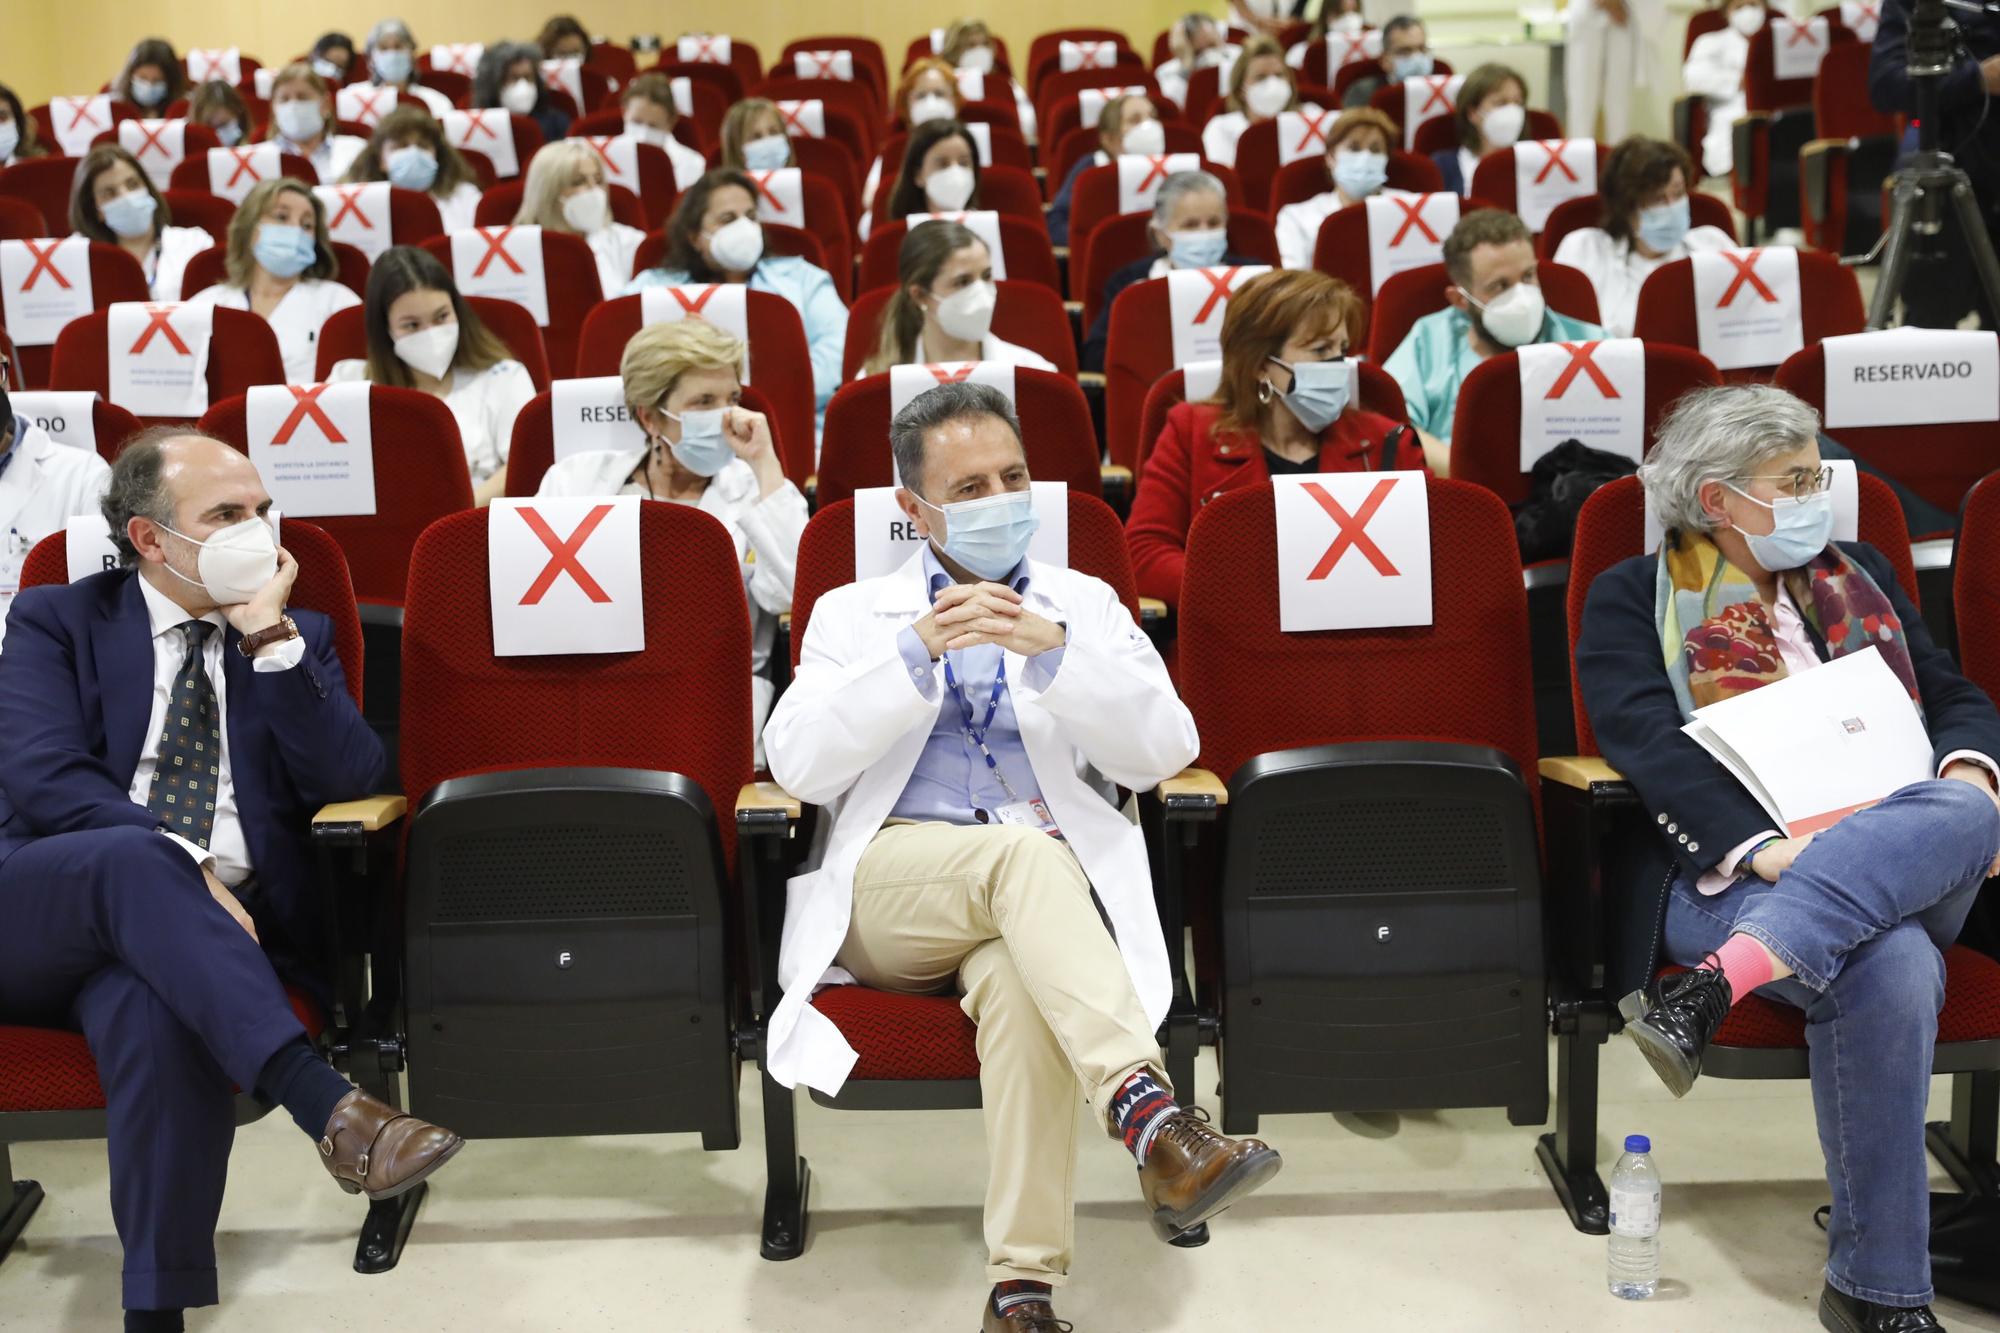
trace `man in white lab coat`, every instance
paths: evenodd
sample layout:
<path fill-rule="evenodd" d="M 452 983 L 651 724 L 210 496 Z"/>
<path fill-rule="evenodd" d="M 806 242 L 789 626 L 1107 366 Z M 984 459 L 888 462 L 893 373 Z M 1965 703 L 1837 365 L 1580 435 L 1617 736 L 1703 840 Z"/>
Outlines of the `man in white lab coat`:
<path fill-rule="evenodd" d="M 6 360 L 0 356 L 0 642 L 4 641 L 6 613 L 18 589 L 27 553 L 40 539 L 65 528 L 69 517 L 96 513 L 108 480 L 109 466 L 92 450 L 62 445 L 25 417 L 16 417 L 6 391 Z"/>
<path fill-rule="evenodd" d="M 969 381 L 928 390 L 898 414 L 890 430 L 902 505 L 925 545 L 894 573 L 833 590 L 814 605 L 797 673 L 764 732 L 772 776 L 801 800 L 827 806 L 811 870 L 791 880 L 779 967 L 784 994 L 770 1021 L 769 1070 L 780 1083 L 837 1092 L 857 1058 L 835 1027 L 808 1002 L 823 981 L 913 993 L 956 992 L 976 1025 L 990 1166 L 984 1222 L 994 1291 L 985 1308 L 986 1333 L 1024 1333 L 1054 1321 L 1050 1295 L 1070 1266 L 1076 1103 L 1087 1096 L 1099 1123 L 1133 1152 L 1155 1229 L 1170 1239 L 1246 1195 L 1278 1170 L 1278 1153 L 1256 1139 L 1230 1140 L 1173 1104 L 1154 1033 L 1169 1003 L 1168 967 L 1141 831 L 1116 805 L 1116 788 L 1148 789 L 1194 760 L 1196 729 L 1155 650 L 1108 585 L 1092 577 L 1025 558 L 1035 522 L 1018 422 L 1005 395 Z"/>

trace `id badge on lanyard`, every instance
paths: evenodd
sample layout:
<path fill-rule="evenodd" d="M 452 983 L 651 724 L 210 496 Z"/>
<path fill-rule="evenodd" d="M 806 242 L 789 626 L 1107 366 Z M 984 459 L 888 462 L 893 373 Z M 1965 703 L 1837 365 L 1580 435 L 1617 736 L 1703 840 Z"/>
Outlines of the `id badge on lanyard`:
<path fill-rule="evenodd" d="M 1037 794 L 1023 796 L 1015 790 L 987 744 L 987 735 L 996 716 L 1000 700 L 1005 688 L 1005 658 L 1002 654 L 983 719 L 975 728 L 972 706 L 957 678 L 947 654 L 944 661 L 945 682 L 961 705 L 962 727 L 967 738 L 979 751 L 987 767 L 1008 797 L 1008 802 L 992 812 L 1000 823 L 1040 829 L 1052 833 L 1059 831 L 1046 802 Z"/>

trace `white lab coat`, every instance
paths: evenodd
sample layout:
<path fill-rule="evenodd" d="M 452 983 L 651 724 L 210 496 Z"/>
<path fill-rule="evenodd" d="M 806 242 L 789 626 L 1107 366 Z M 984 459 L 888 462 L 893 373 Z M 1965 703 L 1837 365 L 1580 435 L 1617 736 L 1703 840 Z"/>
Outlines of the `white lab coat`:
<path fill-rule="evenodd" d="M 1728 26 L 1699 36 L 1690 48 L 1682 71 L 1685 90 L 1708 98 L 1708 128 L 1702 143 L 1702 168 L 1710 176 L 1730 173 L 1733 156 L 1732 128 L 1735 121 L 1746 113 L 1747 102 L 1743 87 L 1749 40 Z"/>
<path fill-rule="evenodd" d="M 660 145 L 668 157 L 675 179 L 676 191 L 685 191 L 692 187 L 709 169 L 706 156 L 674 138 L 669 136 L 664 144 Z"/>
<path fill-rule="evenodd" d="M 302 278 L 293 285 L 267 319 L 276 335 L 281 352 L 286 382 L 293 384 L 310 384 L 317 381 L 316 366 L 318 339 L 323 324 L 335 311 L 362 304 L 361 299 L 337 280 Z M 248 290 L 219 283 L 196 294 L 187 303 L 250 310 Z"/>
<path fill-rule="evenodd" d="M 1592 282 L 1598 300 L 1600 325 L 1608 338 L 1632 337 L 1638 294 L 1645 280 L 1661 266 L 1695 253 L 1734 247 L 1734 238 L 1716 226 L 1693 226 L 1675 249 L 1651 260 L 1637 252 L 1628 241 L 1616 241 L 1601 228 L 1591 227 L 1570 232 L 1558 245 L 1552 261 L 1582 270 Z"/>
<path fill-rule="evenodd" d="M 182 300 L 182 289 L 187 265 L 194 256 L 215 246 L 214 238 L 204 229 L 199 227 L 166 226 L 160 232 L 155 246 L 143 263 L 153 300 L 163 302 L 178 302 Z"/>
<path fill-rule="evenodd" d="M 900 798 L 939 714 L 936 694 L 926 699 L 899 653 L 898 634 L 926 611 L 929 600 L 920 549 L 893 573 L 829 591 L 814 607 L 795 679 L 775 710 L 764 737 L 773 778 L 802 801 L 826 807 L 805 872 L 790 879 L 778 966 L 783 995 L 770 1018 L 766 1066 L 781 1084 L 838 1093 L 857 1057 L 832 1023 L 809 1004 L 816 986 L 853 981 L 833 961 L 848 932 L 855 865 Z M 1162 660 L 1109 586 L 1085 574 L 1030 561 L 1026 609 L 1068 626 L 1068 643 L 1054 683 L 1046 692 L 1032 688 L 1021 656 L 1008 652 L 1006 671 L 1021 734 L 1041 792 L 1104 906 L 1150 1027 L 1163 1019 L 1170 997 L 1169 971 L 1142 832 L 1115 804 L 1114 786 L 1147 790 L 1192 762 L 1199 749 L 1193 718 L 1175 693 Z"/>
<path fill-rule="evenodd" d="M 476 210 L 481 198 L 481 191 L 475 182 L 466 181 L 457 186 L 449 195 L 441 196 L 433 192 L 431 197 L 439 210 L 441 222 L 446 233 L 470 229 L 475 226 Z"/>
<path fill-rule="evenodd" d="M 1627 18 L 1621 26 L 1594 0 L 1573 0 L 1568 9 L 1565 60 L 1566 124 L 1573 135 L 1616 144 L 1630 133 L 1633 92 L 1650 88 L 1655 42 L 1659 39 L 1664 20 L 1663 0 L 1626 0 Z M 1602 135 L 1595 134 L 1601 104 L 1605 128 Z"/>
<path fill-rule="evenodd" d="M 93 451 L 58 443 L 40 428 L 17 416 L 12 424 L 16 437 L 10 450 L 11 460 L 0 473 L 0 637 L 4 637 L 6 612 L 18 588 L 26 555 L 36 542 L 65 528 L 68 518 L 96 514 L 109 477 L 109 466 Z"/>
<path fill-rule="evenodd" d="M 1201 131 L 1202 157 L 1211 162 L 1233 168 L 1236 160 L 1237 141 L 1251 123 L 1250 117 L 1244 111 L 1222 111 L 1211 117 Z"/>
<path fill-rule="evenodd" d="M 791 609 L 799 543 L 807 523 L 808 507 L 803 495 L 789 479 L 768 497 L 759 498 L 759 482 L 751 465 L 737 457 L 717 473 L 694 506 L 718 519 L 730 532 L 737 548 L 752 625 L 752 670 L 753 734 L 757 739 L 756 765 L 763 768 L 762 731 L 774 698 L 774 688 L 766 668 L 779 642 L 778 617 Z M 588 497 L 646 493 L 628 482 L 647 454 L 646 445 L 631 449 L 588 451 L 557 461 L 544 474 L 537 495 Z"/>
<path fill-rule="evenodd" d="M 639 229 L 614 221 L 595 232 L 583 235 L 596 260 L 602 295 L 606 300 L 623 291 L 635 276 L 634 265 L 638 250 L 645 239 L 645 233 Z"/>

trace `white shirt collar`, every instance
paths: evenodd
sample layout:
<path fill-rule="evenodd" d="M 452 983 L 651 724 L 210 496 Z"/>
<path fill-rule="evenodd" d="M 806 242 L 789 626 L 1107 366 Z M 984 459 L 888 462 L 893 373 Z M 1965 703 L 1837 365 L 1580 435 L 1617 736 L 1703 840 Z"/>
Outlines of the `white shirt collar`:
<path fill-rule="evenodd" d="M 189 613 L 153 586 L 151 582 L 135 571 L 148 614 L 153 640 L 173 631 L 192 618 Z M 225 630 L 227 623 L 219 609 L 198 618 Z"/>

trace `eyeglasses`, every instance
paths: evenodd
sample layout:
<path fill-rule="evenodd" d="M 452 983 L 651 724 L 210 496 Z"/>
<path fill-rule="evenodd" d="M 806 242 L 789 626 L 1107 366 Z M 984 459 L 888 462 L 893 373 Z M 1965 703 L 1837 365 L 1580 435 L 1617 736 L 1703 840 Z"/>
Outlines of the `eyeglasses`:
<path fill-rule="evenodd" d="M 1833 468 L 1823 465 L 1817 469 L 1795 469 L 1784 474 L 1768 475 L 1747 475 L 1739 477 L 1740 481 L 1756 481 L 1765 480 L 1781 483 L 1794 499 L 1801 499 L 1830 490 L 1833 478 Z"/>

